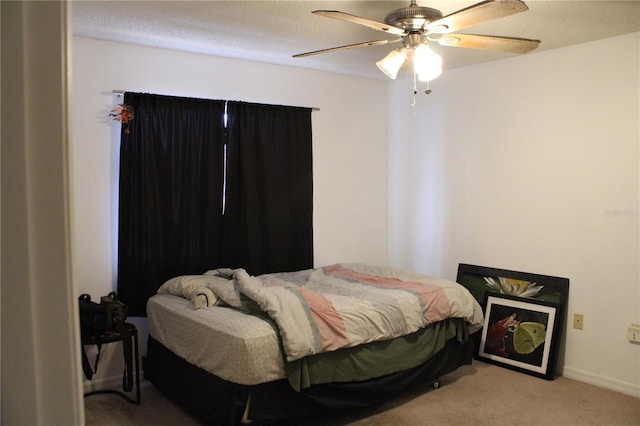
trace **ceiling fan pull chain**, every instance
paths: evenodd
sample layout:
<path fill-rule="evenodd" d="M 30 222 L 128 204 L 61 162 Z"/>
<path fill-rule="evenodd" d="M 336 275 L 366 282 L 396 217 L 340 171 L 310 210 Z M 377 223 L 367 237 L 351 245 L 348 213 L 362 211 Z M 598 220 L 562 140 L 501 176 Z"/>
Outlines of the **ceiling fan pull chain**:
<path fill-rule="evenodd" d="M 413 76 L 414 74 L 414 79 L 413 94 L 413 101 L 411 104 L 412 109 L 412 113 L 415 117 L 416 113 L 415 114 L 416 98 L 417 91 L 416 74 L 417 74 L 414 70 Z"/>

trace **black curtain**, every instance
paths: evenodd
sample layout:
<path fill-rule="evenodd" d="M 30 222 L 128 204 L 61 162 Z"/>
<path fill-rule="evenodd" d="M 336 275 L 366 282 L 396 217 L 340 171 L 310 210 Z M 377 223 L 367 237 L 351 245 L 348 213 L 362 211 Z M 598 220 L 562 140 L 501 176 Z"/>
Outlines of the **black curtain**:
<path fill-rule="evenodd" d="M 129 307 L 129 314 L 133 316 L 146 316 L 146 300 L 154 294 L 162 283 L 173 276 L 185 274 L 201 274 L 208 269 L 220 266 L 221 228 L 223 201 L 225 126 L 224 121 L 225 101 L 174 97 L 126 92 L 123 102 L 133 108 L 134 119 L 123 126 L 121 137 L 119 201 L 118 294 Z"/>
<path fill-rule="evenodd" d="M 242 267 L 252 274 L 305 269 L 313 267 L 311 109 L 133 93 L 126 92 L 123 102 L 134 109 L 134 119 L 124 126 L 121 134 L 118 269 L 118 294 L 129 307 L 131 316 L 146 316 L 146 302 L 166 280 L 177 275 L 198 274 L 217 267 Z M 228 121 L 225 128 L 225 104 L 228 108 Z"/>
<path fill-rule="evenodd" d="M 311 109 L 236 102 L 228 102 L 227 186 L 223 236 L 224 245 L 223 258 L 228 267 L 243 267 L 252 275 L 280 271 L 290 271 L 311 268 L 313 264 L 313 195 Z"/>

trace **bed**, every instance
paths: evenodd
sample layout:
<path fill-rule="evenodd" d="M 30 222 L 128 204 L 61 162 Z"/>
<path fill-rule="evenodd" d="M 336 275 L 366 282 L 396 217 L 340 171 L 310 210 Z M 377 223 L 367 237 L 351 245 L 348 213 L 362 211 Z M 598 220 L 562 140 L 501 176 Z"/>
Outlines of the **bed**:
<path fill-rule="evenodd" d="M 463 365 L 471 363 L 474 350 L 471 336 L 483 323 L 481 307 L 465 288 L 454 282 L 399 269 L 358 264 L 336 264 L 302 271 L 251 276 L 241 269 L 216 269 L 199 276 L 183 276 L 167 281 L 147 303 L 149 337 L 144 377 L 176 403 L 206 424 L 229 425 L 325 414 L 330 410 L 369 406 L 388 399 L 403 389 L 437 379 Z"/>

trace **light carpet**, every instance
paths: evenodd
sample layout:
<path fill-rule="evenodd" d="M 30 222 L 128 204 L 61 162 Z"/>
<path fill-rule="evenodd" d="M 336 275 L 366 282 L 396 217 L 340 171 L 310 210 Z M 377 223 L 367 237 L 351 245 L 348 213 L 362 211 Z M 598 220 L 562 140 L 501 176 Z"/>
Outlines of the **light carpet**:
<path fill-rule="evenodd" d="M 419 389 L 397 395 L 393 400 L 375 407 L 308 419 L 296 419 L 274 424 L 309 426 L 334 425 L 384 426 L 391 425 L 472 425 L 476 426 L 527 425 L 604 425 L 611 426 L 634 425 L 640 426 L 640 399 L 562 377 L 549 381 L 475 360 L 473 365 L 460 367 L 457 371 L 441 378 L 441 388 L 433 389 L 430 383 Z M 142 389 L 142 402 L 140 406 L 134 405 L 115 395 L 103 394 L 85 398 L 86 426 L 196 425 L 201 424 L 169 401 L 154 386 L 145 384 Z"/>

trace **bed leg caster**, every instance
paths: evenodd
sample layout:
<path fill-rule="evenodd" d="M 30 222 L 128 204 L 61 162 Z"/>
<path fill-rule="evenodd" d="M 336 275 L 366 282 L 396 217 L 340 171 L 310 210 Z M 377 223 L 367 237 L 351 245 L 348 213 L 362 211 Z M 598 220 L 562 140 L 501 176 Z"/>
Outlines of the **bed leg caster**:
<path fill-rule="evenodd" d="M 440 387 L 440 383 L 439 379 L 435 379 L 433 383 L 433 387 L 434 389 L 438 389 Z"/>

